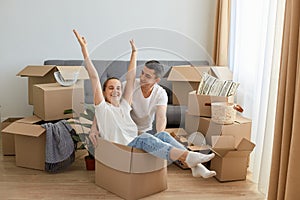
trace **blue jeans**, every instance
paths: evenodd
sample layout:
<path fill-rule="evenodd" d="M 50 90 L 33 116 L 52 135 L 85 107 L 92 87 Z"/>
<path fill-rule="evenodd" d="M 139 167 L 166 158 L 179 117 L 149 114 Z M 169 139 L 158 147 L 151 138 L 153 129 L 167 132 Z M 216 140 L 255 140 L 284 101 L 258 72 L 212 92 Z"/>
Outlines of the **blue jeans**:
<path fill-rule="evenodd" d="M 141 149 L 155 156 L 170 161 L 168 162 L 173 162 L 170 158 L 170 150 L 175 147 L 179 149 L 186 150 L 186 148 L 180 143 L 172 137 L 169 133 L 165 132 L 160 132 L 153 135 L 152 135 L 148 133 L 143 133 L 141 134 L 129 143 L 128 146 L 130 146 L 136 148 Z"/>

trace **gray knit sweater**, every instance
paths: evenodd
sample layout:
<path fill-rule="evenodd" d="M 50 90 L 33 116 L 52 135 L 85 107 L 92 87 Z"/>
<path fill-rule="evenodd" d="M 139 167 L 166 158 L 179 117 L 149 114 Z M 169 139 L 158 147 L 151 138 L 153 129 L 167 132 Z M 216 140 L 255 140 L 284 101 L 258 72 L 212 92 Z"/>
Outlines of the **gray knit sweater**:
<path fill-rule="evenodd" d="M 75 157 L 74 152 L 75 151 L 74 144 L 70 132 L 72 131 L 72 127 L 68 124 L 66 120 L 61 120 L 54 124 L 52 123 L 46 123 L 42 125 L 46 130 L 46 145 L 45 154 L 46 152 L 45 170 L 49 172 L 58 172 L 64 169 L 69 166 L 72 162 L 74 162 Z"/>

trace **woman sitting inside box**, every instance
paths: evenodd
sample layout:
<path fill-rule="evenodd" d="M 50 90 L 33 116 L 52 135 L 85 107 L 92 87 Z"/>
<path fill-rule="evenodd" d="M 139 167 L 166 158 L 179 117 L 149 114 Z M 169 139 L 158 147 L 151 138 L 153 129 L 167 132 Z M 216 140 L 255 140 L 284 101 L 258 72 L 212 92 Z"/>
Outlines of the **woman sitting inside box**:
<path fill-rule="evenodd" d="M 94 97 L 95 113 L 97 119 L 102 119 L 96 121 L 102 138 L 107 140 L 136 148 L 141 149 L 155 156 L 169 161 L 170 162 L 177 160 L 184 162 L 191 168 L 193 177 L 201 177 L 208 178 L 216 175 L 216 172 L 208 170 L 202 163 L 207 162 L 212 159 L 215 155 L 214 153 L 208 155 L 195 152 L 187 151 L 183 145 L 178 142 L 166 132 L 161 132 L 154 135 L 146 133 L 138 134 L 137 126 L 131 118 L 130 114 L 132 97 L 134 86 L 134 82 L 136 75 L 136 58 L 137 50 L 133 40 L 130 41 L 132 51 L 126 79 L 127 83 L 122 94 L 122 85 L 119 79 L 114 77 L 107 79 L 102 88 L 98 74 L 94 66 L 89 57 L 86 39 L 79 34 L 75 29 L 73 31 L 79 42 L 85 62 L 85 66 L 88 72 L 92 85 Z M 95 145 L 96 138 L 91 138 Z"/>

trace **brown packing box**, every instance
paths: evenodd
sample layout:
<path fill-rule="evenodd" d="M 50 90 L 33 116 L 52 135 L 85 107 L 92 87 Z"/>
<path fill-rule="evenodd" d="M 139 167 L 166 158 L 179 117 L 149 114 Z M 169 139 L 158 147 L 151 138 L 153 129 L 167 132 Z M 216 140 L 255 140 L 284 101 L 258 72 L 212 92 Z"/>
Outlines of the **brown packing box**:
<path fill-rule="evenodd" d="M 1 123 L 1 127 L 2 145 L 2 154 L 6 156 L 11 155 L 15 155 L 15 146 L 14 135 L 12 134 L 3 132 L 2 129 L 6 128 L 9 125 L 17 120 L 22 119 L 20 118 L 9 118 L 5 120 Z"/>
<path fill-rule="evenodd" d="M 196 67 L 189 65 L 185 65 L 181 66 L 173 66 L 170 70 L 167 80 L 172 81 L 173 103 L 175 105 L 187 105 L 188 103 L 188 92 L 195 90 L 197 90 L 200 82 L 202 78 L 202 74 L 203 72 L 207 72 L 208 73 L 210 69 L 210 67 L 206 66 L 201 66 Z"/>
<path fill-rule="evenodd" d="M 228 135 L 236 137 L 235 138 L 235 146 L 237 146 L 243 138 L 245 138 L 249 140 L 251 139 L 251 130 L 252 122 L 250 119 L 237 115 L 234 123 L 225 125 L 216 123 L 215 122 L 210 119 L 212 118 L 199 117 L 199 131 L 205 135 L 207 144 L 211 145 L 212 143 L 212 136 L 224 136 Z"/>
<path fill-rule="evenodd" d="M 227 97 L 221 96 L 220 96 L 200 95 L 195 92 L 197 91 L 190 91 L 188 95 L 188 113 L 191 115 L 200 116 L 211 117 L 211 103 L 216 102 L 226 102 L 233 103 L 234 101 L 234 96 Z"/>
<path fill-rule="evenodd" d="M 221 182 L 225 181 L 229 181 L 244 180 L 246 179 L 248 163 L 248 158 L 253 149 L 254 149 L 255 145 L 247 139 L 243 138 L 235 148 L 234 144 L 235 138 L 232 136 L 213 136 L 213 147 L 212 149 L 216 155 L 211 161 L 210 166 L 210 170 L 215 170 L 217 175 L 214 177 Z"/>
<path fill-rule="evenodd" d="M 125 199 L 138 199 L 167 189 L 167 165 L 166 161 L 155 157 L 143 151 L 127 146 L 117 144 L 101 139 L 98 140 L 98 145 L 95 151 L 96 164 L 95 175 L 95 181 L 97 185 Z"/>
<path fill-rule="evenodd" d="M 45 65 L 40 65 L 42 66 L 34 65 L 28 65 L 17 74 L 17 76 L 26 77 L 28 77 L 28 103 L 33 106 L 33 85 L 38 84 L 51 83 L 55 83 L 56 81 L 54 77 L 54 72 L 56 71 L 60 71 L 62 76 L 67 79 L 68 79 L 68 73 L 69 75 L 72 70 L 74 72 L 79 71 L 79 75 L 78 79 L 88 79 L 88 75 L 87 72 L 83 66 L 65 66 Z"/>
<path fill-rule="evenodd" d="M 44 170 L 45 166 L 45 148 L 46 136 L 44 128 L 37 124 L 41 119 L 35 116 L 30 116 L 16 121 L 12 123 L 4 129 L 2 131 L 10 134 L 14 134 L 15 138 L 15 142 L 16 164 L 17 166 L 35 169 Z"/>
<path fill-rule="evenodd" d="M 219 79 L 224 80 L 232 80 L 232 73 L 229 69 L 228 67 L 220 66 L 199 66 L 183 65 L 181 66 L 174 66 L 165 74 L 168 76 L 167 80 L 172 82 L 173 100 L 173 104 L 176 105 L 188 105 L 188 93 L 194 90 L 198 90 L 199 83 L 201 82 L 202 77 L 202 73 L 206 72 L 207 73 Z"/>
<path fill-rule="evenodd" d="M 57 83 L 51 83 L 47 84 L 37 84 L 33 86 L 33 96 L 34 114 L 46 121 L 57 120 L 66 118 L 70 118 L 76 116 L 76 114 L 82 113 L 84 110 L 84 90 L 82 86 L 76 84 L 69 87 L 65 87 L 61 86 Z M 69 110 L 72 109 L 75 111 L 74 113 L 64 114 L 64 110 Z"/>

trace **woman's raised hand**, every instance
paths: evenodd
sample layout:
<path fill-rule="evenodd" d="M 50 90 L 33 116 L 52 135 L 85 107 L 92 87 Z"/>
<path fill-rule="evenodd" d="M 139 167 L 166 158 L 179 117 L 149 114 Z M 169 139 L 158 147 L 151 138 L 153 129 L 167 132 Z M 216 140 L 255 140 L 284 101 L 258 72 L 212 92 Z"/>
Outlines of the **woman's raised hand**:
<path fill-rule="evenodd" d="M 134 52 L 137 51 L 134 40 L 132 38 L 130 41 L 132 51 Z"/>
<path fill-rule="evenodd" d="M 86 47 L 87 46 L 87 42 L 85 38 L 78 33 L 74 28 L 73 31 L 77 39 L 80 44 L 81 47 Z"/>

